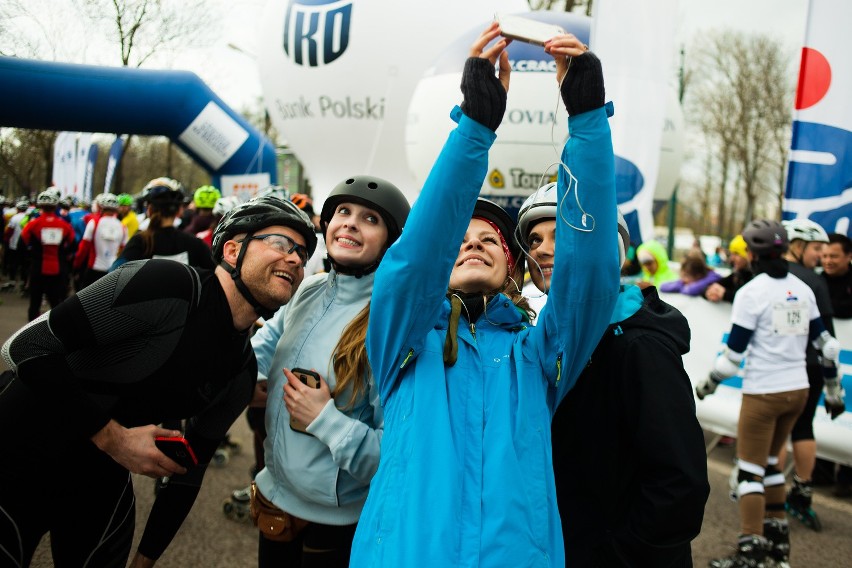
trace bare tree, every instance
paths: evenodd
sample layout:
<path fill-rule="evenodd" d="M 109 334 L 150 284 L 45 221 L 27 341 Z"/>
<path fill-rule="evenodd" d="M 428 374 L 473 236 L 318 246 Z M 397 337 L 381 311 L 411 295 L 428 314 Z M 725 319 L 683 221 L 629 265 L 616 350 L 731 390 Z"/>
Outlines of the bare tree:
<path fill-rule="evenodd" d="M 0 169 L 11 181 L 21 194 L 34 195 L 51 184 L 53 147 L 57 132 L 50 131 L 17 129 L 7 128 L 0 131 Z"/>
<path fill-rule="evenodd" d="M 710 141 L 708 151 L 713 152 L 720 171 L 717 230 L 720 235 L 727 236 L 753 218 L 760 198 L 767 195 L 766 187 L 782 187 L 789 132 L 793 87 L 782 46 L 770 37 L 731 32 L 707 35 L 696 45 L 691 76 L 693 84 L 688 102 L 689 112 Z M 735 220 L 737 200 L 741 193 L 744 203 L 741 217 Z M 738 179 L 733 192 L 727 191 L 734 176 Z M 734 207 L 728 203 L 729 195 L 735 195 Z"/>
<path fill-rule="evenodd" d="M 162 0 L 77 0 L 90 20 L 108 34 L 119 47 L 122 66 L 140 67 L 158 52 L 170 51 L 178 48 L 201 47 L 219 34 L 215 27 L 219 21 L 209 2 L 202 0 L 182 0 L 178 2 Z"/>

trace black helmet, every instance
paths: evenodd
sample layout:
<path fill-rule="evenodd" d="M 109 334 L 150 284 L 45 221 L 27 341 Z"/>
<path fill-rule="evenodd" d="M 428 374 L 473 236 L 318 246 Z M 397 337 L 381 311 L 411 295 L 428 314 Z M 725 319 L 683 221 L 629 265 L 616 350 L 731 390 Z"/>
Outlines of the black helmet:
<path fill-rule="evenodd" d="M 388 229 L 388 245 L 394 242 L 399 236 L 410 211 L 410 204 L 400 189 L 390 182 L 374 176 L 361 175 L 350 178 L 338 184 L 330 193 L 323 205 L 320 217 L 324 234 L 338 204 L 342 202 L 354 202 L 377 210 L 382 217 Z"/>
<path fill-rule="evenodd" d="M 479 197 L 476 203 L 472 217 L 481 217 L 493 223 L 499 230 L 515 260 L 515 268 L 519 267 L 523 267 L 523 253 L 520 245 L 514 237 L 516 228 L 516 223 L 508 213 L 501 207 L 495 203 L 485 198 Z"/>
<path fill-rule="evenodd" d="M 742 236 L 746 243 L 749 251 L 759 257 L 774 258 L 779 258 L 788 248 L 788 238 L 786 228 L 779 222 L 772 220 L 759 219 L 751 222 L 742 232 Z"/>
<path fill-rule="evenodd" d="M 222 261 L 224 243 L 235 235 L 242 233 L 252 234 L 264 228 L 275 225 L 286 226 L 298 232 L 303 237 L 310 256 L 314 252 L 317 242 L 313 224 L 308 216 L 292 203 L 272 196 L 268 195 L 254 198 L 233 208 L 222 217 L 214 232 L 212 244 L 213 257 L 218 262 Z"/>

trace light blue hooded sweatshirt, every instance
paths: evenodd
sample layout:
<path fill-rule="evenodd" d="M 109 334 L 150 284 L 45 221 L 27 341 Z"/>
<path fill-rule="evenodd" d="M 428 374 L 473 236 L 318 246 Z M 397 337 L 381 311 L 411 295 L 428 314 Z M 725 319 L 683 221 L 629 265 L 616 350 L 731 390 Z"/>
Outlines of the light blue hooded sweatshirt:
<path fill-rule="evenodd" d="M 497 135 L 455 109 L 451 116 L 459 124 L 450 136 L 412 210 L 400 239 L 388 251 L 376 274 L 367 339 L 367 351 L 384 408 L 385 425 L 380 462 L 358 525 L 351 558 L 351 567 L 563 567 L 564 553 L 552 469 L 550 427 L 553 411 L 584 368 L 612 315 L 619 287 L 614 161 L 608 118 L 610 105 L 569 118 L 570 137 L 561 157 L 573 175 L 559 169 L 558 200 L 564 204 L 557 222 L 557 256 L 549 298 L 534 328 L 507 297 L 498 293 L 475 324 L 475 333 L 465 325 L 458 326 L 458 359 L 454 366 L 446 366 L 442 357 L 451 305 L 446 297 L 449 278 L 486 172 L 488 151 Z M 576 208 L 575 190 L 587 216 Z"/>

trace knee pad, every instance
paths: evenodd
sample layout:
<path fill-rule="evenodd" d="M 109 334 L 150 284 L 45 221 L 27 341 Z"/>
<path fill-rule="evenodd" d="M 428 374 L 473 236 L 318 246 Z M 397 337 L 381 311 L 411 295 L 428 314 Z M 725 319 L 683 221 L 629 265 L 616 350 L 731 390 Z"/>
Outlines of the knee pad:
<path fill-rule="evenodd" d="M 763 480 L 764 487 L 772 487 L 784 485 L 785 481 L 783 473 L 774 465 L 768 465 L 765 469 L 765 474 Z"/>
<path fill-rule="evenodd" d="M 750 494 L 764 494 L 764 489 L 763 477 L 765 472 L 763 467 L 752 463 L 738 460 L 737 495 L 738 499 Z"/>

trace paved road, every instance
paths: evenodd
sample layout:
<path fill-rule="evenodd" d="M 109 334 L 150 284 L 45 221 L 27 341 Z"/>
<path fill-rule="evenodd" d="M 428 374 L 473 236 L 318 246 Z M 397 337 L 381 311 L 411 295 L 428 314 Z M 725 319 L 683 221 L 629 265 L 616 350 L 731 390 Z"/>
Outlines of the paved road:
<path fill-rule="evenodd" d="M 232 429 L 232 437 L 243 444 L 244 451 L 233 457 L 229 464 L 221 468 L 210 467 L 196 505 L 171 546 L 156 565 L 161 568 L 210 567 L 235 568 L 256 566 L 256 533 L 253 527 L 225 519 L 221 511 L 221 503 L 231 490 L 246 484 L 252 459 L 250 449 L 251 432 L 242 418 Z M 827 489 L 818 488 L 814 504 L 825 526 L 821 533 L 814 533 L 792 520 L 792 566 L 797 567 L 823 567 L 852 566 L 852 500 L 834 498 Z M 738 521 L 736 505 L 729 500 L 727 482 L 733 458 L 733 448 L 716 448 L 708 458 L 709 477 L 712 489 L 706 509 L 702 534 L 693 542 L 693 556 L 696 567 L 706 566 L 709 559 L 729 553 L 737 535 Z M 18 328 L 26 323 L 26 301 L 15 294 L 3 293 L 0 297 L 0 340 L 4 341 Z M 136 477 L 137 509 L 137 541 L 141 536 L 141 529 L 153 499 L 153 480 Z M 51 567 L 49 544 L 46 538 L 42 543 L 33 562 L 33 567 Z M 95 487 L 80 490 L 95 492 Z M 0 370 L 7 367 L 0 361 Z"/>

